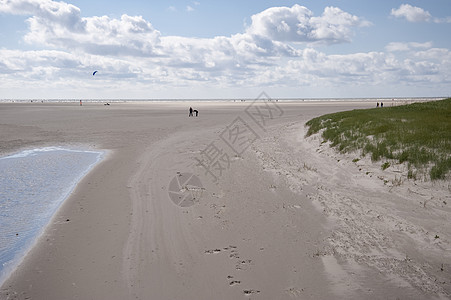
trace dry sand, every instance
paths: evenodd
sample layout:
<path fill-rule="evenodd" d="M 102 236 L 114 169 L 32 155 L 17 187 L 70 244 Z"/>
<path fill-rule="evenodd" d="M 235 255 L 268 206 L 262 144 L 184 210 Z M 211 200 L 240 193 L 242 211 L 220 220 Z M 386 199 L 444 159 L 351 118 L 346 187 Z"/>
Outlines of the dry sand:
<path fill-rule="evenodd" d="M 451 188 L 449 182 L 408 181 L 402 165 L 385 170 L 365 159 L 352 162 L 358 155 L 338 155 L 316 136 L 305 139 L 304 123 L 313 117 L 335 111 L 373 107 L 374 103 L 355 102 L 334 102 L 270 103 L 253 105 L 249 102 L 223 103 L 122 103 L 109 106 L 94 103 L 76 104 L 46 103 L 0 104 L 0 155 L 43 146 L 83 147 L 109 150 L 108 157 L 83 179 L 52 220 L 34 247 L 0 290 L 0 299 L 449 299 L 451 294 Z M 178 191 L 188 207 L 177 205 L 171 200 L 172 180 L 184 180 L 190 172 L 201 182 Z M 200 109 L 199 117 L 188 118 L 188 106 Z M 209 158 L 216 159 L 209 174 L 204 166 Z"/>

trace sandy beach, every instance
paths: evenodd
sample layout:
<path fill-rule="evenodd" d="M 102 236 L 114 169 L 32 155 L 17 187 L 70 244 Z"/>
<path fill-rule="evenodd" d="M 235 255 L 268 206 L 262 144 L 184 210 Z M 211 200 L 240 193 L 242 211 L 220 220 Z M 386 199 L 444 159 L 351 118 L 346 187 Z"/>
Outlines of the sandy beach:
<path fill-rule="evenodd" d="M 35 245 L 0 289 L 0 299 L 451 299 L 451 185 L 449 181 L 428 182 L 407 180 L 407 166 L 397 165 L 383 171 L 378 164 L 367 158 L 352 162 L 359 154 L 338 154 L 316 135 L 305 139 L 305 122 L 316 116 L 338 111 L 375 107 L 375 103 L 358 101 L 338 102 L 317 101 L 252 103 L 247 102 L 139 102 L 117 103 L 107 106 L 99 103 L 0 103 L 0 156 L 24 149 L 55 146 L 108 150 L 107 157 L 84 178 L 59 210 Z M 188 117 L 189 106 L 199 110 L 199 117 Z"/>

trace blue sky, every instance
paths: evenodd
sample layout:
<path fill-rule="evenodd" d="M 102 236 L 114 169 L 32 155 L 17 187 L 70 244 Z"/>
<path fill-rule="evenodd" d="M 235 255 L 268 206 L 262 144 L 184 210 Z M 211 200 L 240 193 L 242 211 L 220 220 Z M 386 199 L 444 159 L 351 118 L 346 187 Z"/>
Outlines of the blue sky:
<path fill-rule="evenodd" d="M 48 0 L 0 0 L 0 98 L 251 98 L 264 91 L 275 98 L 371 97 L 451 96 L 451 0 L 418 1 L 365 1 L 361 0 L 271 1 L 151 1 L 137 0 L 121 1 L 95 0 L 52 1 Z M 93 70 L 99 71 L 92 77 Z"/>

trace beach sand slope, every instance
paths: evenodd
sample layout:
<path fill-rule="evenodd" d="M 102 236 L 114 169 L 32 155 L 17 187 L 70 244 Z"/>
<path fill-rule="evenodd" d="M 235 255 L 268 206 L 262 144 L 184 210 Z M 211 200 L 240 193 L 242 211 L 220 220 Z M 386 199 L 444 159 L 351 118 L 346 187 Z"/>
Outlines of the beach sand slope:
<path fill-rule="evenodd" d="M 316 136 L 305 139 L 305 121 L 325 113 L 373 106 L 362 102 L 338 103 L 322 102 L 318 103 L 278 103 L 274 116 L 261 123 L 251 117 L 248 103 L 128 103 L 104 107 L 94 103 L 78 107 L 68 104 L 2 105 L 0 131 L 1 153 L 9 153 L 20 148 L 53 145 L 86 146 L 110 150 L 108 157 L 81 181 L 76 190 L 57 213 L 36 245 L 0 290 L 0 299 L 388 299 L 447 299 L 451 292 L 450 237 L 450 200 L 447 182 L 425 183 L 404 181 L 399 186 L 394 179 L 402 170 L 382 170 L 365 159 L 353 162 L 353 156 L 338 155 Z M 181 187 L 180 194 L 192 200 L 184 207 L 171 198 L 174 178 L 186 178 L 188 173 L 196 177 L 196 186 Z M 200 162 L 219 154 L 222 169 L 212 168 L 214 176 Z M 238 144 L 232 138 L 236 123 L 247 129 L 247 137 Z M 200 110 L 199 118 L 188 118 L 188 104 Z"/>

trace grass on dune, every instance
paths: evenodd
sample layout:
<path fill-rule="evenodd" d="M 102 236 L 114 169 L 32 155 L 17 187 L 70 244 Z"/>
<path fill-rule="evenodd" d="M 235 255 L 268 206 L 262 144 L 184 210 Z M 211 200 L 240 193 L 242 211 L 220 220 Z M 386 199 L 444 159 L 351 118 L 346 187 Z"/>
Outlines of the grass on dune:
<path fill-rule="evenodd" d="M 349 111 L 330 114 L 315 118 L 307 122 L 308 129 L 307 136 L 317 133 L 322 130 L 323 139 L 331 142 L 331 146 L 342 152 L 351 152 L 360 150 L 363 156 L 370 155 L 373 161 L 378 161 L 382 159 L 389 159 L 403 163 L 407 163 L 409 167 L 408 176 L 415 179 L 416 170 L 426 170 L 432 180 L 445 179 L 451 169 L 451 98 L 445 100 L 399 106 Z"/>

